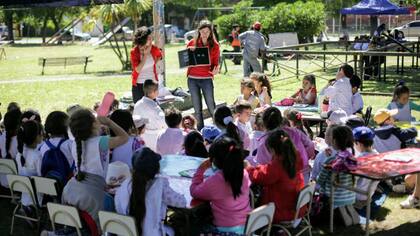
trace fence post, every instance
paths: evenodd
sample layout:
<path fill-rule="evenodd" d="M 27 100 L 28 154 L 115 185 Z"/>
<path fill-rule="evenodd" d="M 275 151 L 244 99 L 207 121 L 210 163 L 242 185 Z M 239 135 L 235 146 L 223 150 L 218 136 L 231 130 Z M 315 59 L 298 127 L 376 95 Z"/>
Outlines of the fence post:
<path fill-rule="evenodd" d="M 299 54 L 298 53 L 294 56 L 296 56 L 296 78 L 299 79 Z M 299 50 L 299 49 L 300 48 L 296 49 Z"/>

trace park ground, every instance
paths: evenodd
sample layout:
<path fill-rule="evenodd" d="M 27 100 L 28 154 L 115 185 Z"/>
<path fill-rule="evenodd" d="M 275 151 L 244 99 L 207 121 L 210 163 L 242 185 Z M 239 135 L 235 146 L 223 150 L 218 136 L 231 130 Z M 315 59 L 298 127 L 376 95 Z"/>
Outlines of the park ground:
<path fill-rule="evenodd" d="M 78 104 L 91 108 L 95 102 L 100 101 L 105 91 L 114 91 L 119 98 L 126 92 L 131 92 L 131 80 L 129 71 L 122 71 L 120 62 L 108 45 L 96 47 L 80 43 L 79 44 L 43 47 L 38 44 L 20 44 L 5 47 L 6 60 L 0 60 L 0 111 L 4 115 L 8 102 L 17 101 L 23 109 L 32 108 L 37 109 L 44 119 L 48 113 L 54 110 L 65 110 L 69 105 Z M 389 196 L 380 211 L 376 213 L 375 220 L 370 228 L 374 235 L 420 235 L 420 210 L 416 209 L 408 210 L 400 210 L 399 203 L 407 196 L 394 194 Z M 224 101 L 231 104 L 239 93 L 239 83 L 242 76 L 242 66 L 236 66 L 228 60 L 228 73 L 215 76 L 215 96 L 217 101 Z M 166 81 L 167 87 L 172 88 L 180 87 L 187 88 L 186 79 L 186 70 L 178 67 L 177 52 L 185 45 L 167 45 L 165 49 L 166 61 Z M 393 82 L 402 79 L 408 82 L 409 86 L 414 93 L 420 94 L 420 70 L 414 70 L 408 69 L 405 76 L 391 75 L 386 82 L 367 81 L 364 85 L 364 91 L 373 92 L 391 93 L 394 86 Z M 300 87 L 302 76 L 296 78 L 292 73 L 282 70 L 280 77 L 272 77 L 273 93 L 273 101 L 278 101 L 292 94 Z M 88 64 L 87 73 L 83 75 L 83 66 L 57 67 L 45 67 L 45 75 L 41 75 L 41 68 L 38 64 L 38 57 L 67 57 L 69 56 L 92 56 L 93 62 Z M 6 200 L 0 198 L 0 235 L 7 235 L 10 228 L 12 205 Z M 377 109 L 385 108 L 391 100 L 391 95 L 383 96 L 364 95 L 365 106 L 371 105 L 374 113 Z M 322 88 L 326 83 L 328 79 L 334 78 L 337 67 L 321 72 L 316 72 L 318 89 Z M 351 227 L 336 227 L 335 235 L 361 235 L 363 232 L 360 226 Z M 307 72 L 315 70 L 320 62 L 308 60 L 301 60 L 300 68 Z M 16 235 L 31 235 L 32 231 L 21 221 L 17 220 Z M 327 227 L 313 229 L 316 235 L 323 235 L 328 234 Z M 388 74 L 395 69 L 395 60 L 389 60 L 388 65 Z M 281 65 L 294 66 L 294 60 L 281 60 Z M 414 112 L 413 115 L 420 119 L 420 112 Z M 411 58 L 406 58 L 406 65 L 411 64 Z M 420 98 L 412 98 L 416 103 L 420 103 Z M 344 61 L 344 57 L 340 57 L 340 61 Z"/>

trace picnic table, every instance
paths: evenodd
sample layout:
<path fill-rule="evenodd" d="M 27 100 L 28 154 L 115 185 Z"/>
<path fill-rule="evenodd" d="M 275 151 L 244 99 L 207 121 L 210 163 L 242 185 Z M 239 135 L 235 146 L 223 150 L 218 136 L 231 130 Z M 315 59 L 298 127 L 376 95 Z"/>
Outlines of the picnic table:
<path fill-rule="evenodd" d="M 409 148 L 386 152 L 374 155 L 370 155 L 358 158 L 357 161 L 358 162 L 356 170 L 347 172 L 351 175 L 366 178 L 372 180 L 380 181 L 408 174 L 420 173 L 420 148 Z M 356 187 L 358 186 L 346 186 L 342 185 L 336 181 L 336 174 L 331 175 L 330 205 L 330 232 L 333 233 L 333 226 L 334 208 L 333 204 L 334 200 L 334 192 L 335 188 L 343 188 L 367 196 L 365 236 L 369 236 L 369 223 L 370 219 L 372 194 L 375 190 L 374 186 L 374 181 L 370 181 L 367 192 Z"/>
<path fill-rule="evenodd" d="M 318 106 L 309 105 L 309 106 L 298 105 L 288 106 L 275 106 L 274 104 L 274 108 L 275 107 L 281 111 L 281 112 L 283 116 L 284 111 L 288 109 L 294 109 L 298 111 L 302 114 L 302 119 L 303 121 L 314 122 L 319 124 L 319 128 L 322 132 L 326 118 L 319 113 L 319 109 Z"/>

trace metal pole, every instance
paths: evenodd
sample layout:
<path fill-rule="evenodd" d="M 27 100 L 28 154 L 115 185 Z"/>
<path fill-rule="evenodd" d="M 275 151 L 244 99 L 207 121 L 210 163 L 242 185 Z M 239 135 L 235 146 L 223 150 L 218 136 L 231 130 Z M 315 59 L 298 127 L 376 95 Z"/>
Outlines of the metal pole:
<path fill-rule="evenodd" d="M 323 58 L 323 70 L 325 73 L 326 69 L 326 56 L 324 53 Z M 323 43 L 323 51 L 327 50 L 326 49 L 326 43 Z"/>
<path fill-rule="evenodd" d="M 153 0 L 153 19 L 154 37 L 154 41 L 156 46 L 161 49 L 163 55 L 165 55 L 165 30 L 164 26 L 165 22 L 164 17 L 164 0 Z M 158 73 L 163 81 L 163 85 L 166 86 L 165 60 L 165 56 L 164 56 L 161 61 L 160 60 L 157 64 L 158 70 L 157 68 Z"/>

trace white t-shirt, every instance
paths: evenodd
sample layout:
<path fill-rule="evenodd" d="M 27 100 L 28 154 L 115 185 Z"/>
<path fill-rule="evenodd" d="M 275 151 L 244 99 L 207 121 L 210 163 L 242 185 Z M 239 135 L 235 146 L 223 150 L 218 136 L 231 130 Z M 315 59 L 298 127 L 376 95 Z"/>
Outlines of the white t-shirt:
<path fill-rule="evenodd" d="M 325 95 L 330 98 L 329 99 L 329 111 L 334 111 L 340 109 L 340 108 L 345 111 L 348 116 L 351 115 L 353 110 L 352 105 L 352 99 L 353 95 L 352 93 L 352 89 L 349 78 L 345 77 L 342 78 L 338 79 L 333 85 L 326 88 L 321 92 L 321 95 Z"/>
<path fill-rule="evenodd" d="M 132 166 L 132 159 L 133 153 L 144 145 L 144 142 L 139 138 L 134 136 L 130 136 L 128 140 L 125 144 L 119 146 L 113 149 L 112 154 L 112 162 L 120 161 L 127 164 L 130 168 L 131 170 Z"/>
<path fill-rule="evenodd" d="M 150 54 L 146 57 L 146 61 L 144 65 L 137 78 L 137 82 L 138 84 L 142 84 L 147 80 L 153 80 L 155 79 L 154 70 L 154 60 L 151 54 Z"/>
<path fill-rule="evenodd" d="M 41 172 L 42 156 L 40 152 L 37 148 L 29 148 L 25 146 L 24 145 L 23 154 L 18 153 L 16 157 L 16 160 L 18 168 L 19 175 L 26 176 L 41 176 Z M 24 206 L 28 206 L 33 204 L 31 197 L 27 194 L 23 193 L 22 196 L 21 201 Z M 22 155 L 25 160 L 25 163 L 23 167 L 21 164 Z M 38 195 L 38 201 L 41 202 L 42 200 L 42 195 Z"/>
<path fill-rule="evenodd" d="M 355 93 L 352 97 L 352 112 L 353 114 L 357 112 L 362 110 L 364 105 L 363 103 L 363 99 L 360 93 L 359 92 Z"/>

